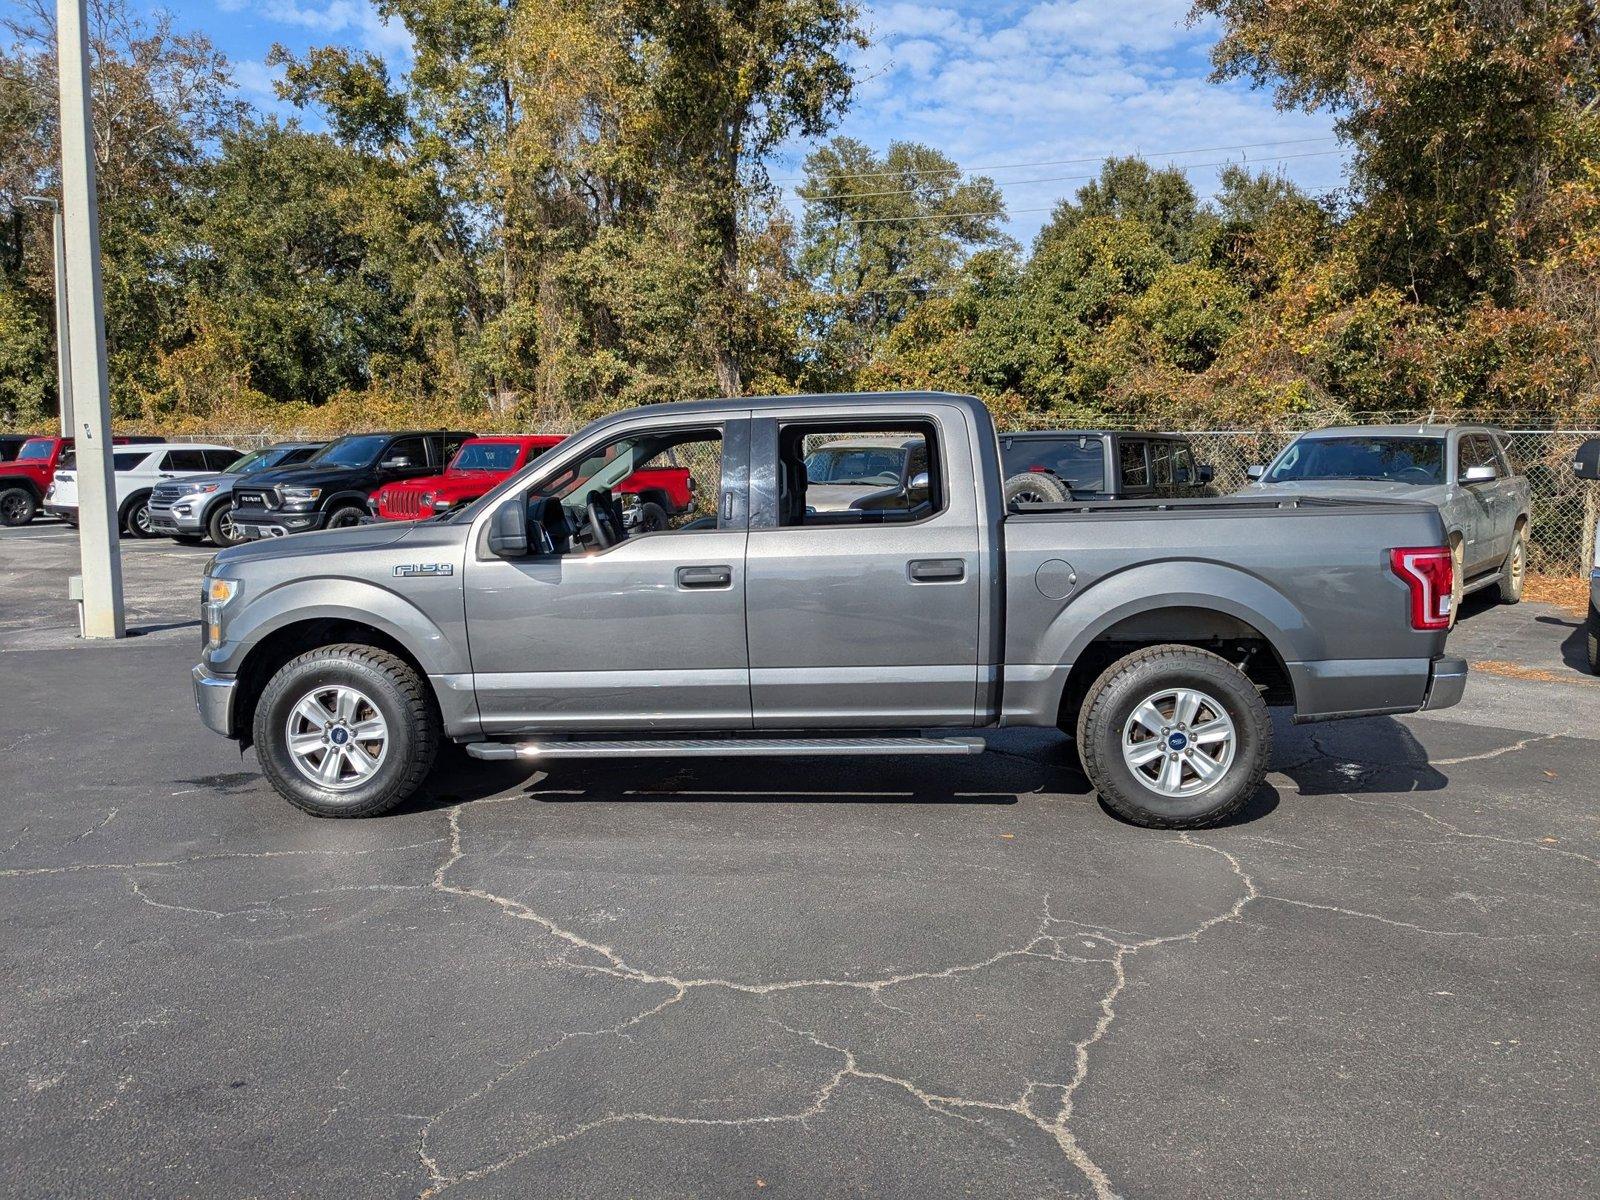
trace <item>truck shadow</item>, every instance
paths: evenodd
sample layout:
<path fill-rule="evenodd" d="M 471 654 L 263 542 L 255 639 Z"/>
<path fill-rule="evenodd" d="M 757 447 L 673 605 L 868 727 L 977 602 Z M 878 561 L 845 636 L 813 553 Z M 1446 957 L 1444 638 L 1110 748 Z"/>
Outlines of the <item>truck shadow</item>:
<path fill-rule="evenodd" d="M 1389 716 L 1296 726 L 1284 716 L 1275 716 L 1275 746 L 1271 771 L 1287 776 L 1302 796 L 1372 793 L 1404 793 L 1443 790 L 1450 780 L 1429 762 L 1429 753 L 1406 726 Z"/>

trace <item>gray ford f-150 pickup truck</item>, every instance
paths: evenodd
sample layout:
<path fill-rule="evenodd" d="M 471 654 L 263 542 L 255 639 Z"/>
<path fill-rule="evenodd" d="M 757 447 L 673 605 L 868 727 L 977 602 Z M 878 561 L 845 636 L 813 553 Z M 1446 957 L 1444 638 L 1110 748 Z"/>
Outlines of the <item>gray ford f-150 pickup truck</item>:
<path fill-rule="evenodd" d="M 1298 720 L 1406 712 L 1455 704 L 1465 687 L 1466 663 L 1443 655 L 1452 569 L 1437 509 L 1399 502 L 1240 498 L 1005 505 L 996 431 L 978 400 L 938 393 L 704 401 L 638 409 L 601 419 L 470 505 L 427 521 L 364 527 L 229 548 L 211 560 L 203 583 L 204 653 L 193 675 L 200 715 L 214 731 L 254 744 L 267 777 L 289 801 L 318 816 L 383 813 L 419 789 L 445 737 L 480 758 L 967 754 L 983 751 L 982 730 L 1005 726 L 1058 727 L 1075 737 L 1086 770 L 1107 805 L 1135 822 L 1176 828 L 1218 822 L 1256 792 L 1270 753 L 1269 705 L 1291 706 Z M 839 510 L 808 503 L 806 457 L 819 446 L 864 437 L 920 440 L 929 479 L 899 507 Z M 628 534 L 613 486 L 668 452 L 693 464 L 706 505 L 657 532 Z"/>

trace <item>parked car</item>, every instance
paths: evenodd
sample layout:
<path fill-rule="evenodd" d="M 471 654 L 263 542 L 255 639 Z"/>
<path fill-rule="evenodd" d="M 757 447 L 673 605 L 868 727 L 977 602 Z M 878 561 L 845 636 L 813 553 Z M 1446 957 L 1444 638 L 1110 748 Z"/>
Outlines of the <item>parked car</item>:
<path fill-rule="evenodd" d="M 1251 467 L 1248 494 L 1284 497 L 1329 496 L 1420 500 L 1440 509 L 1455 562 L 1453 609 L 1463 595 L 1485 588 L 1496 587 L 1500 601 L 1513 604 L 1521 600 L 1526 574 L 1530 496 L 1528 482 L 1510 463 L 1504 432 L 1485 425 L 1425 425 L 1332 427 L 1300 435 L 1265 467 Z"/>
<path fill-rule="evenodd" d="M 0 525 L 13 526 L 27 525 L 37 515 L 63 456 L 71 451 L 74 439 L 52 436 L 27 438 L 18 449 L 15 457 L 0 464 Z M 161 444 L 166 439 L 160 437 L 132 435 L 112 438 L 113 445 Z"/>
<path fill-rule="evenodd" d="M 147 538 L 157 535 L 150 518 L 149 502 L 155 487 L 166 481 L 209 475 L 224 470 L 241 456 L 237 449 L 205 443 L 161 443 L 152 445 L 117 447 L 113 450 L 114 485 L 118 528 L 133 537 Z M 75 454 L 70 449 L 64 453 L 45 498 L 45 511 L 77 527 L 79 511 Z"/>
<path fill-rule="evenodd" d="M 1102 500 L 1193 497 L 1208 494 L 1214 471 L 1210 465 L 1198 463 L 1189 439 L 1174 434 L 1083 429 L 1010 433 L 1000 435 L 1002 468 L 1006 477 L 1004 486 L 1007 503 L 1049 503 L 1070 500 Z"/>
<path fill-rule="evenodd" d="M 886 508 L 902 508 L 927 502 L 930 488 L 928 452 L 925 439 L 921 437 L 863 437 L 824 441 L 806 450 L 803 461 L 805 473 L 804 486 L 808 507 L 814 512 L 871 511 Z"/>
<path fill-rule="evenodd" d="M 480 497 L 494 486 L 564 440 L 566 435 L 512 435 L 477 437 L 465 442 L 443 474 L 388 484 L 374 493 L 370 506 L 374 516 L 384 520 L 413 520 L 447 511 Z M 694 504 L 694 484 L 688 469 L 672 463 L 637 471 L 621 482 L 615 490 L 622 499 L 627 527 L 650 531 L 666 528 L 670 519 L 688 512 Z"/>
<path fill-rule="evenodd" d="M 240 480 L 276 467 L 293 465 L 311 460 L 326 442 L 291 441 L 279 443 L 245 454 L 220 473 L 160 484 L 152 492 L 149 504 L 150 526 L 156 533 L 191 542 L 209 541 L 218 546 L 235 545 L 241 540 L 233 526 L 233 488 Z"/>
<path fill-rule="evenodd" d="M 1587 664 L 1592 673 L 1600 674 L 1600 538 L 1596 538 L 1596 543 L 1593 548 L 1594 560 L 1591 566 L 1590 587 L 1590 601 L 1586 622 Z M 1593 482 L 1600 481 L 1600 438 L 1585 440 L 1574 455 L 1573 470 L 1575 477 Z"/>
<path fill-rule="evenodd" d="M 0 463 L 10 462 L 15 459 L 23 446 L 32 439 L 32 435 L 0 434 Z"/>
<path fill-rule="evenodd" d="M 465 442 L 474 437 L 473 433 L 436 430 L 349 434 L 330 443 L 309 462 L 264 471 L 235 486 L 233 519 L 237 535 L 247 540 L 360 524 L 368 517 L 370 496 L 386 484 L 439 474 Z"/>
<path fill-rule="evenodd" d="M 600 420 L 467 506 L 428 522 L 386 523 L 220 551 L 203 580 L 205 643 L 193 682 L 200 716 L 213 731 L 254 744 L 266 777 L 289 802 L 321 816 L 383 813 L 419 789 L 445 737 L 482 759 L 973 754 L 986 748 L 970 729 L 1056 725 L 1071 735 L 1104 803 L 1135 822 L 1184 829 L 1222 820 L 1254 796 L 1267 765 L 1273 728 L 1267 706 L 1285 705 L 1299 721 L 1444 708 L 1462 696 L 1467 664 L 1445 654 L 1451 561 L 1437 507 L 1389 500 L 1247 497 L 1006 507 L 996 433 L 984 405 L 969 397 L 922 393 L 679 403 L 626 411 Z M 803 458 L 809 437 L 865 438 L 887 428 L 922 437 L 930 468 L 928 501 L 898 508 L 822 510 L 811 503 Z M 639 467 L 711 450 L 720 456 L 720 495 L 710 514 L 671 531 L 629 535 L 611 489 Z"/>

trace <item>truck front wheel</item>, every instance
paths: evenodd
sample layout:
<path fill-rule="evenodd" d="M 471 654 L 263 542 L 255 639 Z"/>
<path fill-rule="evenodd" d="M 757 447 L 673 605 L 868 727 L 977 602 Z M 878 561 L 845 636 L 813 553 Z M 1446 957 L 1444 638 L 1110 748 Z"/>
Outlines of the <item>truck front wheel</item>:
<path fill-rule="evenodd" d="M 259 760 L 270 783 L 288 802 L 317 817 L 363 817 L 384 814 L 416 793 L 430 770 L 440 742 L 439 720 L 424 681 L 407 662 L 385 651 L 358 644 L 339 644 L 314 649 L 288 662 L 270 678 L 256 706 L 252 732 Z"/>
<path fill-rule="evenodd" d="M 1141 648 L 1110 665 L 1091 686 L 1078 716 L 1077 741 L 1084 769 L 1103 802 L 1122 818 L 1146 827 L 1187 829 L 1215 825 L 1238 811 L 1255 793 L 1265 773 L 1271 751 L 1272 727 L 1267 707 L 1252 682 L 1225 659 L 1194 647 L 1172 644 Z"/>

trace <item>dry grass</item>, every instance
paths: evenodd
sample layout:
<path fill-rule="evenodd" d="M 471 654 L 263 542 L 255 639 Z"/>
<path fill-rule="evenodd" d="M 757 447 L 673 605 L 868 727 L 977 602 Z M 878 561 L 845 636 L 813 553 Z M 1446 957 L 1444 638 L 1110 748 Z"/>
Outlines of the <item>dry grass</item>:
<path fill-rule="evenodd" d="M 1552 683 L 1578 683 L 1600 684 L 1600 680 L 1578 674 L 1572 671 L 1557 672 L 1502 660 L 1474 660 L 1469 663 L 1470 671 L 1522 680 Z"/>
<path fill-rule="evenodd" d="M 1530 573 L 1525 581 L 1524 599 L 1556 606 L 1576 616 L 1586 616 L 1589 606 L 1589 582 L 1586 578 L 1571 576 L 1556 576 Z"/>

